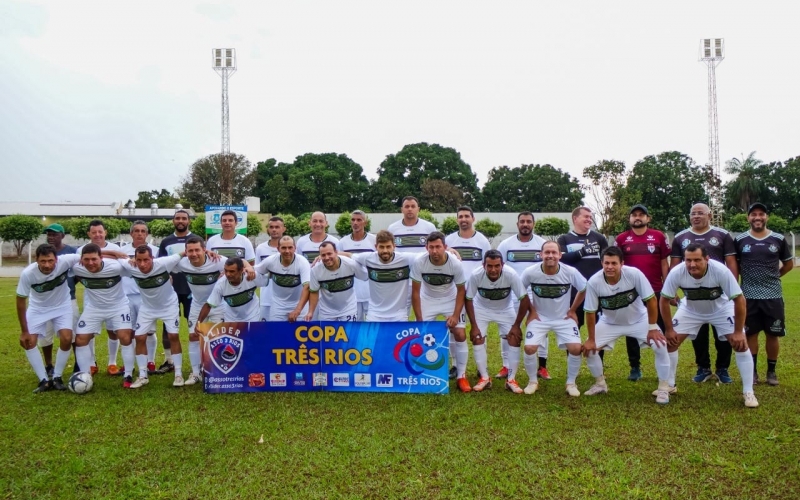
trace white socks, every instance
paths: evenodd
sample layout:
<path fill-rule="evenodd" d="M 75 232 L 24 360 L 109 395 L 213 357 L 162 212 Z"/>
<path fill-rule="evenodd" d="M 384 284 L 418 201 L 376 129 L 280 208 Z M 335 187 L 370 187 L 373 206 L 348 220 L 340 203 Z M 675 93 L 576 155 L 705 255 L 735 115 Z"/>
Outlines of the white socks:
<path fill-rule="evenodd" d="M 61 350 L 60 347 L 56 355 L 56 361 L 53 376 L 56 377 L 61 377 L 68 362 L 70 357 L 71 351 L 69 350 Z"/>
<path fill-rule="evenodd" d="M 144 378 L 148 378 L 147 361 L 147 355 L 139 354 L 135 355 L 137 365 L 139 369 L 139 377 Z"/>
<path fill-rule="evenodd" d="M 155 362 L 155 358 L 157 349 L 157 341 L 156 334 L 147 336 L 146 344 L 147 348 L 147 362 Z"/>
<path fill-rule="evenodd" d="M 457 378 L 461 378 L 465 376 L 466 371 L 466 367 L 468 359 L 469 350 L 467 342 L 463 341 L 464 342 L 454 342 L 450 345 L 454 345 L 455 349 L 455 356 L 457 372 Z"/>
<path fill-rule="evenodd" d="M 651 346 L 655 356 L 655 368 L 659 381 L 669 381 L 669 377 L 673 374 L 672 385 L 674 385 L 674 376 L 672 370 L 672 359 L 669 352 L 668 354 L 666 345 L 661 345 L 657 347 L 654 345 Z M 677 368 L 677 350 L 676 353 L 676 366 Z"/>
<path fill-rule="evenodd" d="M 532 355 L 524 354 L 524 365 L 529 378 L 529 382 L 537 382 L 538 380 L 537 372 L 538 368 L 538 363 L 539 353 L 538 351 Z"/>
<path fill-rule="evenodd" d="M 488 363 L 486 345 L 482 344 L 480 345 L 473 345 L 473 353 L 476 365 L 479 372 L 482 378 L 488 378 L 488 370 L 487 365 Z"/>
<path fill-rule="evenodd" d="M 677 351 L 668 353 L 669 363 L 669 370 L 668 375 L 666 379 L 670 387 L 674 387 L 676 383 L 676 375 L 679 356 Z M 658 364 L 656 364 L 656 368 L 658 369 Z M 658 378 L 661 379 L 660 373 Z M 658 363 L 658 360 L 655 362 Z"/>
<path fill-rule="evenodd" d="M 108 365 L 116 365 L 117 356 L 120 344 L 118 340 L 108 339 L 107 343 L 108 347 L 109 358 Z M 127 365 L 127 364 L 124 358 L 124 351 L 123 353 L 123 363 Z"/>
<path fill-rule="evenodd" d="M 502 364 L 503 367 L 508 368 L 508 352 L 509 346 L 507 338 L 501 336 L 500 341 Z"/>
<path fill-rule="evenodd" d="M 124 345 L 121 347 L 123 364 L 124 364 L 124 376 L 132 376 L 133 371 L 135 364 L 135 354 L 134 343 L 130 342 L 132 343 L 126 346 Z M 109 341 L 110 346 L 111 341 Z"/>
<path fill-rule="evenodd" d="M 514 380 L 518 370 L 520 357 L 520 347 L 516 347 L 508 345 L 508 375 L 507 380 Z"/>
<path fill-rule="evenodd" d="M 753 378 L 754 366 L 751 352 L 749 349 L 744 352 L 734 352 L 737 366 L 741 376 L 743 385 L 743 393 L 752 392 L 753 390 Z"/>
<path fill-rule="evenodd" d="M 171 355 L 176 376 L 182 376 L 182 353 L 176 353 L 178 354 L 173 354 Z"/>
<path fill-rule="evenodd" d="M 26 356 L 34 371 L 37 377 L 37 382 L 48 378 L 42 357 L 39 351 L 38 346 L 35 346 L 31 349 L 25 349 Z"/>
<path fill-rule="evenodd" d="M 95 336 L 93 335 L 89 342 L 90 353 L 91 357 L 91 363 L 85 367 L 85 372 L 89 373 L 91 366 L 97 367 L 96 361 L 95 346 Z M 84 369 L 82 365 L 80 369 Z"/>
<path fill-rule="evenodd" d="M 75 348 L 76 357 L 76 361 L 81 372 L 87 373 L 91 373 L 90 369 L 91 369 L 93 357 L 92 352 L 91 346 L 88 345 L 84 346 Z"/>
<path fill-rule="evenodd" d="M 589 355 L 586 359 L 586 363 L 589 370 L 592 375 L 597 379 L 603 377 L 603 365 L 602 361 L 597 353 Z"/>
<path fill-rule="evenodd" d="M 189 341 L 189 358 L 193 375 L 200 376 L 201 359 L 200 346 L 200 341 Z"/>
<path fill-rule="evenodd" d="M 582 361 L 581 355 L 577 355 L 568 354 L 567 361 L 567 377 L 566 384 L 575 384 L 577 377 L 579 373 Z"/>

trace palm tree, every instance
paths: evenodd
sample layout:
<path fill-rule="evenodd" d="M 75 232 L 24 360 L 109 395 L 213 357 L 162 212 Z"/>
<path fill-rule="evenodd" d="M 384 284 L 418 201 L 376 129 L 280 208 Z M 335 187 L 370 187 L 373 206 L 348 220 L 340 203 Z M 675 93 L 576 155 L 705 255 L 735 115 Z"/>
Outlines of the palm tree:
<path fill-rule="evenodd" d="M 728 183 L 727 192 L 732 202 L 743 211 L 746 211 L 750 204 L 758 200 L 759 195 L 763 189 L 763 185 L 757 174 L 757 169 L 764 163 L 755 157 L 756 152 L 752 151 L 745 159 L 733 158 L 726 163 L 725 172 L 730 175 L 736 176 L 733 180 Z"/>

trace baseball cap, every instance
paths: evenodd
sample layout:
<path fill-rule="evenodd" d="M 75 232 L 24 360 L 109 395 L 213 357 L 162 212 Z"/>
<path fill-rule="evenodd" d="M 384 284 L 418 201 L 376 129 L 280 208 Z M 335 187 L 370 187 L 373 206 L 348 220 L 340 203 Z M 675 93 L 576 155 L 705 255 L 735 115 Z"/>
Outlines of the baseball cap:
<path fill-rule="evenodd" d="M 649 213 L 646 207 L 642 204 L 637 204 L 632 207 L 631 208 L 629 214 L 632 213 L 637 210 L 641 210 L 645 215 L 649 215 Z"/>
<path fill-rule="evenodd" d="M 765 213 L 769 213 L 767 208 L 766 205 L 760 202 L 755 202 L 749 206 L 747 213 L 749 215 L 752 211 L 756 209 L 760 209 L 764 211 Z"/>
<path fill-rule="evenodd" d="M 62 225 L 58 224 L 51 224 L 45 228 L 44 232 L 50 232 L 65 233 L 65 231 Z"/>

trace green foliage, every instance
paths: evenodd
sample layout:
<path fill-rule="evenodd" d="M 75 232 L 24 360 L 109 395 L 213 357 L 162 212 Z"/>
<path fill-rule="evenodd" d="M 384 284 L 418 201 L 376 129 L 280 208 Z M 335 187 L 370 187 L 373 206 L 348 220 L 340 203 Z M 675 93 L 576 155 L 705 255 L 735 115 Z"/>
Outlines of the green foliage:
<path fill-rule="evenodd" d="M 474 227 L 491 241 L 491 240 L 502 232 L 503 227 L 500 223 L 488 218 L 480 220 L 476 222 Z"/>
<path fill-rule="evenodd" d="M 735 233 L 740 233 L 749 230 L 749 225 L 746 213 L 739 213 L 728 219 L 726 223 L 725 228 L 729 231 Z"/>
<path fill-rule="evenodd" d="M 535 212 L 568 212 L 583 204 L 583 194 L 582 187 L 577 179 L 550 165 L 535 165 L 531 164 L 513 168 L 505 166 L 493 168 L 489 173 L 483 192 L 484 208 L 489 211 L 508 212 L 530 211 Z"/>
<path fill-rule="evenodd" d="M 447 216 L 441 223 L 441 231 L 447 235 L 455 232 L 459 230 L 459 226 L 456 217 L 452 216 Z"/>
<path fill-rule="evenodd" d="M 196 211 L 203 211 L 205 204 L 223 204 L 240 203 L 253 192 L 256 181 L 256 172 L 247 158 L 243 155 L 218 153 L 207 156 L 196 161 L 191 165 L 187 174 L 182 180 L 178 191 L 178 195 L 189 202 Z"/>
<path fill-rule="evenodd" d="M 466 197 L 462 191 L 456 186 L 449 182 L 444 180 L 427 178 L 422 183 L 419 197 L 420 207 L 429 209 L 434 212 L 452 212 L 466 203 Z"/>
<path fill-rule="evenodd" d="M 44 227 L 37 217 L 16 214 L 0 218 L 0 239 L 12 242 L 19 258 L 24 248 L 32 241 L 36 239 L 43 233 Z"/>
<path fill-rule="evenodd" d="M 423 209 L 419 211 L 418 217 L 421 219 L 427 220 L 433 224 L 435 228 L 439 229 L 439 222 L 435 219 L 430 211 L 425 209 Z"/>
<path fill-rule="evenodd" d="M 276 215 L 284 220 L 285 227 L 286 229 L 284 234 L 288 236 L 296 237 L 300 236 L 309 232 L 308 229 L 307 218 L 304 226 L 300 220 L 292 214 L 286 214 L 280 213 Z"/>
<path fill-rule="evenodd" d="M 161 208 L 172 208 L 181 201 L 168 190 L 162 188 L 160 192 L 158 190 L 144 191 L 138 192 L 135 203 L 138 208 L 149 208 L 154 202 Z"/>
<path fill-rule="evenodd" d="M 792 223 L 791 226 L 791 231 L 795 233 L 800 233 L 800 218 L 796 218 Z"/>
<path fill-rule="evenodd" d="M 569 232 L 569 223 L 563 219 L 552 217 L 545 217 L 535 222 L 535 233 L 545 236 L 556 236 Z"/>
<path fill-rule="evenodd" d="M 206 233 L 206 226 L 205 228 L 206 221 L 205 212 L 201 212 L 190 222 L 190 231 L 194 234 L 204 237 Z"/>
<path fill-rule="evenodd" d="M 788 221 L 784 218 L 776 214 L 769 215 L 769 219 L 767 224 L 767 228 L 778 233 L 784 234 L 788 233 L 790 229 L 790 225 Z"/>
<path fill-rule="evenodd" d="M 153 237 L 159 238 L 163 238 L 170 235 L 174 233 L 174 226 L 171 220 L 163 219 L 154 219 L 147 224 L 148 229 L 150 233 Z"/>
<path fill-rule="evenodd" d="M 337 234 L 341 237 L 352 233 L 351 223 L 350 220 L 351 216 L 351 212 L 342 212 L 338 218 L 335 224 L 335 230 Z M 371 220 L 367 214 L 366 218 L 365 231 L 369 232 L 371 228 Z"/>
<path fill-rule="evenodd" d="M 77 239 L 88 240 L 88 235 L 89 225 L 92 220 L 96 220 L 98 218 L 78 217 L 62 221 L 62 225 L 67 233 Z M 121 234 L 128 234 L 130 230 L 131 222 L 125 219 L 111 218 L 99 218 L 103 223 L 106 229 L 106 240 L 109 241 L 115 238 Z"/>
<path fill-rule="evenodd" d="M 253 214 L 247 214 L 247 225 L 246 236 L 251 237 L 256 237 L 263 232 L 263 228 L 261 222 L 257 216 Z"/>
<path fill-rule="evenodd" d="M 615 207 L 620 191 L 625 186 L 627 175 L 625 163 L 615 160 L 602 160 L 591 166 L 583 169 L 583 176 L 590 181 L 586 188 L 593 199 L 599 215 L 607 225 L 616 226 L 618 221 L 612 220 L 615 216 Z"/>
<path fill-rule="evenodd" d="M 725 195 L 730 207 L 735 207 L 742 211 L 746 211 L 750 204 L 761 199 L 765 192 L 765 185 L 761 160 L 755 158 L 755 150 L 749 154 L 747 158 L 734 158 L 726 162 L 725 172 L 731 175 L 735 176 L 725 187 Z"/>

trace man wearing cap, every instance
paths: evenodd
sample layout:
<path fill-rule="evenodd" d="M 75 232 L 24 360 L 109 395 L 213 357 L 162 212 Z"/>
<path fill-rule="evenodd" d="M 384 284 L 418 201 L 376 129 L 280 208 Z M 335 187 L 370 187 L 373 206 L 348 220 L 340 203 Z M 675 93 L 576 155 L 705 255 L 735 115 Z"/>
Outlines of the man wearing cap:
<path fill-rule="evenodd" d="M 623 252 L 625 265 L 636 268 L 642 271 L 655 292 L 656 300 L 660 300 L 660 294 L 663 283 L 669 271 L 668 257 L 670 256 L 670 249 L 666 236 L 662 232 L 648 227 L 651 217 L 645 205 L 635 204 L 629 212 L 629 221 L 630 229 L 617 236 L 615 243 Z M 632 337 L 626 337 L 626 344 L 629 362 L 631 368 L 628 380 L 635 381 L 639 380 L 642 375 L 640 365 L 640 348 L 639 341 Z M 664 332 L 664 325 L 663 320 L 659 311 L 657 323 L 660 329 Z"/>
<path fill-rule="evenodd" d="M 672 244 L 670 260 L 670 269 L 674 268 L 683 261 L 684 250 L 692 243 L 702 244 L 706 249 L 710 258 L 726 265 L 738 280 L 739 272 L 733 238 L 725 229 L 710 225 L 711 215 L 710 209 L 706 204 L 698 203 L 693 205 L 690 211 L 690 219 L 691 227 L 676 234 Z M 714 328 L 714 342 L 717 353 L 716 366 L 716 372 L 712 374 L 709 347 L 709 325 L 703 325 L 692 342 L 695 353 L 695 358 L 698 369 L 694 381 L 701 384 L 715 376 L 722 383 L 731 383 L 732 379 L 728 373 L 733 350 L 730 343 L 724 339 L 720 340 Z"/>
<path fill-rule="evenodd" d="M 65 235 L 65 231 L 62 225 L 56 223 L 48 226 L 45 230 L 48 244 L 52 245 L 56 251 L 56 256 L 68 255 L 76 253 L 76 247 L 63 244 L 63 239 Z M 52 376 L 54 368 L 52 360 L 53 342 L 55 334 L 52 322 L 48 322 L 45 337 L 40 336 L 38 343 L 42 350 L 46 365 L 46 369 L 48 376 Z M 77 303 L 74 276 L 71 271 L 68 273 L 67 280 L 73 313 L 74 322 L 76 322 L 79 315 L 79 311 Z"/>
<path fill-rule="evenodd" d="M 745 331 L 753 360 L 754 383 L 758 382 L 757 368 L 756 364 L 758 349 L 758 333 L 764 331 L 766 338 L 767 366 L 767 383 L 771 386 L 779 385 L 776 368 L 779 351 L 779 338 L 785 335 L 785 310 L 782 292 L 781 278 L 793 268 L 792 252 L 786 240 L 782 235 L 766 228 L 769 218 L 767 206 L 758 202 L 752 204 L 748 210 L 749 230 L 737 236 L 735 240 L 736 253 L 741 271 L 741 287 L 747 302 L 747 314 L 745 322 Z"/>

